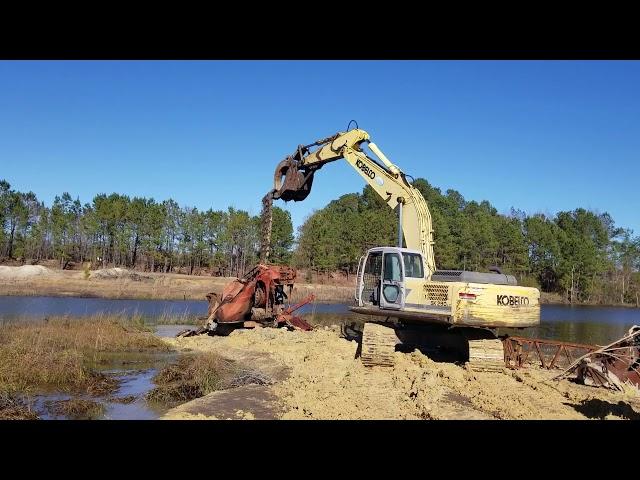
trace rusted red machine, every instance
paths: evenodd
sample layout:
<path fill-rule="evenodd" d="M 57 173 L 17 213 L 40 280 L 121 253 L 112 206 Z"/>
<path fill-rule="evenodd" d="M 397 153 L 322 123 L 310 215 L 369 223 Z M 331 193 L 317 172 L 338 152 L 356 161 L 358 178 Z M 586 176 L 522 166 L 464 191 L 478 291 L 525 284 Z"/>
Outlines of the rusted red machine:
<path fill-rule="evenodd" d="M 305 330 L 312 330 L 311 326 L 301 318 L 293 315 L 294 311 L 314 300 L 314 296 L 310 295 L 297 304 L 285 309 L 285 302 L 291 294 L 297 274 L 296 269 L 286 266 L 259 264 L 241 278 L 233 281 L 224 288 L 220 299 L 216 293 L 209 293 L 206 297 L 209 303 L 208 314 L 205 326 L 195 331 L 191 330 L 180 332 L 177 336 L 187 336 L 205 333 L 225 335 L 235 328 L 241 327 L 252 328 L 260 326 L 287 326 L 294 329 Z M 289 295 L 284 291 L 287 286 Z"/>

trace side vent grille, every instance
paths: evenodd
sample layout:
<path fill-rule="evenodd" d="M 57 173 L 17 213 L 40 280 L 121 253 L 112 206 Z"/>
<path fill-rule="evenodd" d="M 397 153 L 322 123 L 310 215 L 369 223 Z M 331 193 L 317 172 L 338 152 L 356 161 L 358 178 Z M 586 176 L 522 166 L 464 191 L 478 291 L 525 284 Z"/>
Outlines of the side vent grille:
<path fill-rule="evenodd" d="M 425 284 L 426 297 L 427 301 L 430 305 L 439 306 L 449 306 L 449 285 L 433 284 Z"/>

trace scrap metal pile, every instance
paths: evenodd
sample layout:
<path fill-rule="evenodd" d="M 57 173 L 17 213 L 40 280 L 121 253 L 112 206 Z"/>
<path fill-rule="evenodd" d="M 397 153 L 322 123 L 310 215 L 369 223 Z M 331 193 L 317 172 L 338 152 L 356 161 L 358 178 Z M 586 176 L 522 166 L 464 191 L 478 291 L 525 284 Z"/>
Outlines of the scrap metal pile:
<path fill-rule="evenodd" d="M 293 314 L 297 310 L 315 299 L 314 295 L 310 295 L 295 305 L 285 308 L 285 303 L 292 291 L 296 276 L 296 270 L 287 266 L 282 266 L 259 264 L 241 278 L 237 279 L 226 285 L 220 297 L 215 293 L 209 293 L 206 297 L 209 303 L 208 313 L 205 325 L 197 330 L 186 330 L 178 333 L 177 337 L 182 337 L 208 333 L 209 334 L 226 335 L 236 328 L 252 328 L 265 326 L 304 330 L 312 330 L 311 326 L 301 318 Z M 288 286 L 289 296 L 284 290 Z"/>
<path fill-rule="evenodd" d="M 640 390 L 640 326 L 636 326 L 630 328 L 626 335 L 620 339 L 606 346 L 598 348 L 584 355 L 575 361 L 556 378 L 565 377 L 574 372 L 578 381 L 584 384 L 624 391 L 626 385 Z"/>

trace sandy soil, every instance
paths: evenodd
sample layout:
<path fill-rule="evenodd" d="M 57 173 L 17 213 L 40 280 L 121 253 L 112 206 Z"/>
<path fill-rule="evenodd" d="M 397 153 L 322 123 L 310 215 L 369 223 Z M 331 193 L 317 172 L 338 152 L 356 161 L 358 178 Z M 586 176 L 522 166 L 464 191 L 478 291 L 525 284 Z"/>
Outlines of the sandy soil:
<path fill-rule="evenodd" d="M 326 328 L 305 332 L 269 329 L 239 330 L 226 337 L 201 336 L 166 340 L 176 349 L 195 351 L 213 351 L 238 359 L 250 353 L 263 355 L 253 366 L 263 366 L 273 372 L 277 365 L 288 370 L 287 376 L 268 388 L 265 394 L 275 395 L 278 404 L 273 406 L 277 418 L 290 419 L 535 419 L 640 418 L 639 396 L 630 392 L 624 394 L 576 384 L 568 380 L 552 381 L 554 373 L 539 369 L 513 371 L 505 369 L 502 373 L 472 372 L 452 363 L 437 363 L 418 351 L 409 354 L 396 352 L 396 367 L 365 368 L 356 356 L 358 343 L 340 337 L 338 328 Z M 174 409 L 164 418 L 216 418 L 214 410 L 191 405 L 191 409 Z M 207 402 L 205 396 L 199 403 L 204 406 Z M 213 402 L 217 395 L 211 393 Z"/>

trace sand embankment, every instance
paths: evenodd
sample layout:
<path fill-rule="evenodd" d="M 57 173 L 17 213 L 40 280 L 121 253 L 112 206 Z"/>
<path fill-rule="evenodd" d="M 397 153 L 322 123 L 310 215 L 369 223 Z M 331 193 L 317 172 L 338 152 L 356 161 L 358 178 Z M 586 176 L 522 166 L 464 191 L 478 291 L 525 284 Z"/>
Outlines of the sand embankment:
<path fill-rule="evenodd" d="M 251 412 L 251 404 L 244 404 L 233 413 L 233 399 L 225 398 L 229 393 L 217 392 L 169 411 L 164 418 L 252 418 L 313 419 L 539 419 L 640 418 L 640 405 L 636 396 L 576 384 L 568 380 L 552 381 L 554 373 L 536 368 L 514 371 L 506 370 L 497 373 L 473 372 L 452 363 L 437 363 L 418 351 L 411 353 L 396 352 L 396 365 L 392 368 L 376 367 L 367 369 L 356 356 L 358 342 L 341 337 L 337 327 L 305 332 L 270 329 L 238 330 L 226 337 L 199 336 L 166 340 L 176 349 L 199 352 L 215 352 L 247 361 L 246 355 L 263 355 L 252 367 L 266 366 L 272 371 L 279 366 L 287 374 L 273 385 L 260 387 L 252 393 L 260 412 Z M 272 406 L 265 411 L 265 404 Z"/>

